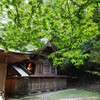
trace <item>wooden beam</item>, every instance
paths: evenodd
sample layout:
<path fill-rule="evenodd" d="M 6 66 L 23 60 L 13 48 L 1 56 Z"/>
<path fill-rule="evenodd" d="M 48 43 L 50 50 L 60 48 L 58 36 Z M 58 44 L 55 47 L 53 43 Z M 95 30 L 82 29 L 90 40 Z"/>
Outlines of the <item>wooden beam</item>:
<path fill-rule="evenodd" d="M 0 50 L 0 62 L 5 63 L 5 59 L 7 58 L 7 63 L 12 63 L 21 61 L 26 59 L 30 59 L 30 56 L 32 56 L 28 54 L 18 53 L 11 52 L 5 53 L 5 52 Z"/>

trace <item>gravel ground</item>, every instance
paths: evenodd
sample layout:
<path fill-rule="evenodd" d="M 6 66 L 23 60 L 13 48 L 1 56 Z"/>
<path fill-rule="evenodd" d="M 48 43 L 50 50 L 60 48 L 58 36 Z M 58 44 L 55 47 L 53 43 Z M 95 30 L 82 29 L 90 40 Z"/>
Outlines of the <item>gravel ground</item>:
<path fill-rule="evenodd" d="M 99 98 L 92 96 L 88 96 L 74 95 L 73 94 L 71 95 L 65 96 L 61 98 L 56 97 L 58 98 L 54 97 L 53 99 L 48 98 L 50 99 L 47 98 L 49 97 L 53 94 L 56 93 L 60 93 L 68 91 L 73 91 L 77 89 L 66 89 L 64 90 L 54 91 L 53 93 L 53 91 L 45 93 L 37 94 L 29 96 L 19 99 L 6 99 L 9 100 L 100 100 L 100 98 Z"/>
<path fill-rule="evenodd" d="M 72 94 L 72 95 L 61 97 L 63 98 L 55 97 L 50 98 L 52 99 L 48 98 L 53 94 L 56 93 L 60 93 L 66 91 L 73 91 L 77 89 L 67 89 L 65 90 L 61 90 L 53 92 L 49 92 L 40 94 L 36 94 L 35 96 L 26 97 L 20 100 L 100 100 L 100 98 L 92 96 L 84 96 Z"/>

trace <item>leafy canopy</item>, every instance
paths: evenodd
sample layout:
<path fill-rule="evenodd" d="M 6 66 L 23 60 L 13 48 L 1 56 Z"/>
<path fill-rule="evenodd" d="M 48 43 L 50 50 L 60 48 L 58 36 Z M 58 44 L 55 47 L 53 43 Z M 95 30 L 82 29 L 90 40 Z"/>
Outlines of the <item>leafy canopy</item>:
<path fill-rule="evenodd" d="M 99 5 L 99 0 L 1 0 L 0 3 L 1 9 L 0 13 L 6 12 L 8 17 L 11 20 L 7 23 L 1 25 L 5 27 L 3 27 L 2 30 L 2 35 L 0 37 L 0 42 L 4 47 L 6 49 L 12 48 L 16 50 L 24 51 L 27 50 L 26 45 L 31 45 L 36 48 L 40 48 L 45 44 L 39 39 L 43 37 L 51 41 L 51 43 L 57 47 L 57 50 L 48 57 L 53 59 L 55 65 L 59 65 L 67 59 L 76 65 L 79 65 L 85 63 L 82 61 L 90 55 L 86 53 L 84 53 L 85 48 L 83 46 L 87 41 L 92 39 L 96 37 L 99 33 L 98 29 L 98 25 L 94 22 L 93 21 L 93 12 L 96 6 Z"/>

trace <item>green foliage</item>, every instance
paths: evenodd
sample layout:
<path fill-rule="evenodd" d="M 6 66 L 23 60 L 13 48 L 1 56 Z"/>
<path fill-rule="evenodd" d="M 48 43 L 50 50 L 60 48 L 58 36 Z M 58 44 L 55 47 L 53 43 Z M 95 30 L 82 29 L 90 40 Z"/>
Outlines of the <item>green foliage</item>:
<path fill-rule="evenodd" d="M 93 49 L 92 48 L 91 53 L 90 58 L 91 56 L 90 60 L 99 64 L 100 64 L 100 40 L 96 42 L 95 43 Z"/>
<path fill-rule="evenodd" d="M 90 59 L 90 60 L 99 64 L 100 64 L 100 34 L 98 35 L 97 36 L 93 43 L 93 49 L 91 50 Z M 98 3 L 95 8 L 93 16 L 93 21 L 97 23 L 99 28 L 99 33 L 100 31 L 100 3 Z"/>
<path fill-rule="evenodd" d="M 6 12 L 7 14 L 9 20 L 10 18 L 10 22 L 9 22 L 6 24 L 1 24 L 4 26 L 3 31 L 3 33 L 1 37 L 3 37 L 3 45 L 5 49 L 9 49 L 9 48 L 11 49 L 12 48 L 16 50 L 25 51 L 27 50 L 27 45 L 32 45 L 36 47 L 34 48 L 41 48 L 43 44 L 44 43 L 40 40 L 40 36 L 41 38 L 43 34 L 41 32 L 41 26 L 39 22 L 39 20 L 40 20 L 38 15 L 39 15 L 38 11 L 39 11 L 40 4 L 39 4 L 41 0 L 39 0 L 39 3 L 38 0 L 34 1 L 33 0 L 29 0 L 29 3 L 25 3 L 25 0 L 3 0 L 1 1 L 0 1 L 2 8 L 2 12 Z"/>
<path fill-rule="evenodd" d="M 27 48 L 26 49 L 27 44 L 32 45 L 36 48 L 40 48 L 43 46 L 43 42 L 39 38 L 44 37 L 51 41 L 57 48 L 57 51 L 51 55 L 49 57 L 53 58 L 54 64 L 55 65 L 59 65 L 63 63 L 66 59 L 67 58 L 73 63 L 77 66 L 84 63 L 83 60 L 89 56 L 88 54 L 84 54 L 84 52 L 82 48 L 81 47 L 82 44 L 86 43 L 89 39 L 93 39 L 94 38 L 99 34 L 98 29 L 98 25 L 94 22 L 93 21 L 93 12 L 95 8 L 96 5 L 99 4 L 99 0 L 87 0 L 89 1 L 83 0 L 50 0 L 47 2 L 43 2 L 43 0 L 29 0 L 26 4 L 25 0 L 1 0 L 0 3 L 2 12 L 7 12 L 8 17 L 11 21 L 6 24 L 1 24 L 5 27 L 3 29 L 2 40 L 2 45 L 7 49 L 11 48 L 16 49 L 21 51 L 25 51 Z"/>
<path fill-rule="evenodd" d="M 56 0 L 55 0 L 54 5 L 54 9 L 51 8 L 51 9 L 47 11 L 52 11 L 51 16 L 51 18 L 49 13 L 49 19 L 48 24 L 49 22 L 49 27 L 51 30 L 51 35 L 53 36 L 52 43 L 57 46 L 58 50 L 55 53 L 55 54 L 57 58 L 55 60 L 54 58 L 54 63 L 59 64 L 57 65 L 61 64 L 60 58 L 61 59 L 63 57 L 68 59 L 77 66 L 84 63 L 84 58 L 85 60 L 88 56 L 89 58 L 89 54 L 84 53 L 84 49 L 81 46 L 87 42 L 89 40 L 91 40 L 96 37 L 99 33 L 98 29 L 98 25 L 94 22 L 93 21 L 92 16 L 93 18 L 93 12 L 95 8 L 95 5 L 99 2 L 95 1 L 96 2 L 86 1 L 78 0 L 75 2 L 73 1 L 72 3 L 70 0 L 64 1 L 66 0 L 61 0 L 57 2 Z M 54 12 L 55 10 L 56 15 L 52 16 Z M 64 59 L 63 60 L 64 62 Z"/>

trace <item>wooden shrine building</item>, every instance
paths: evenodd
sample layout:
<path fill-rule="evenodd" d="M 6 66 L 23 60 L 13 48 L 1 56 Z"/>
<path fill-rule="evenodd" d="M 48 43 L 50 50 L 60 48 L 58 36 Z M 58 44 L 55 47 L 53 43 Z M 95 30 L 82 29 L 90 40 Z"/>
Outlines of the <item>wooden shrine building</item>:
<path fill-rule="evenodd" d="M 7 70 L 8 64 L 10 64 L 21 61 L 25 59 L 29 59 L 30 57 L 30 55 L 23 54 L 10 52 L 8 53 L 6 53 L 2 50 L 0 50 L 0 98 L 2 95 L 2 98 L 6 97 L 5 96 L 5 90 L 7 75 Z M 4 100 L 5 99 L 3 99 L 3 100 Z"/>
<path fill-rule="evenodd" d="M 53 47 L 48 43 L 49 44 L 45 46 L 40 50 L 34 53 L 35 52 L 28 52 L 27 54 L 15 53 L 11 52 L 9 53 L 5 53 L 2 51 L 0 51 L 0 96 L 1 94 L 4 98 L 4 95 L 8 97 L 8 96 L 12 96 L 29 94 L 37 92 L 47 91 L 61 89 L 66 88 L 67 84 L 66 77 L 67 76 L 57 75 L 57 68 L 53 67 L 52 61 L 47 58 L 47 55 L 53 52 Z"/>

